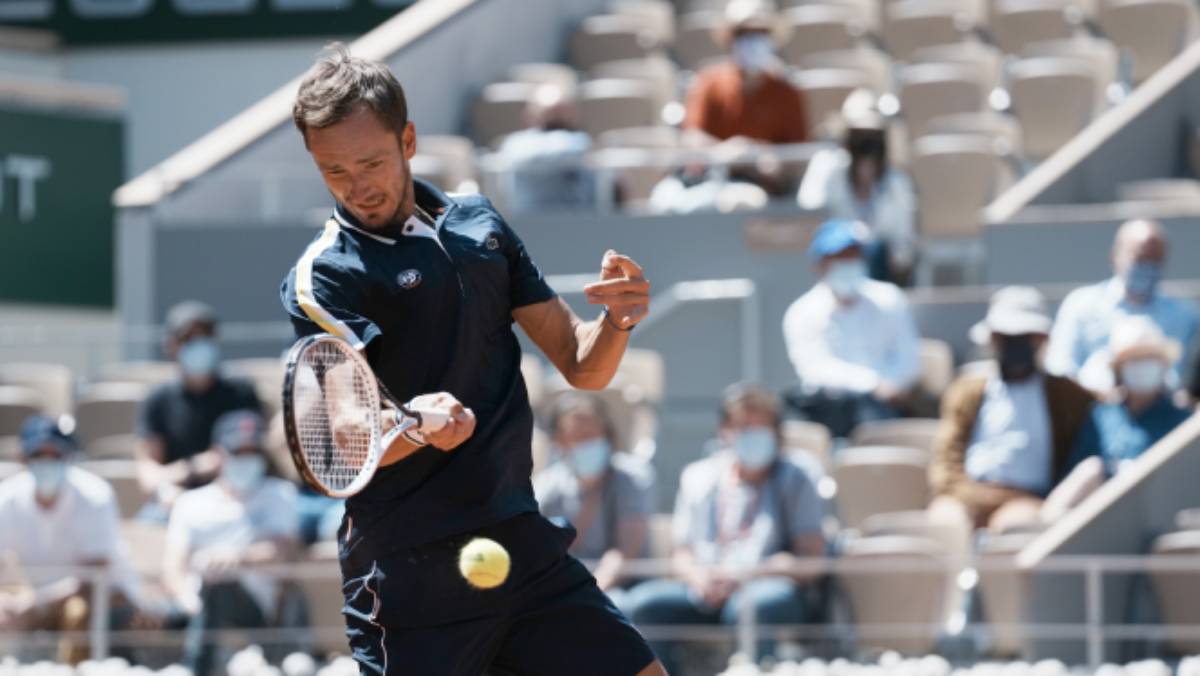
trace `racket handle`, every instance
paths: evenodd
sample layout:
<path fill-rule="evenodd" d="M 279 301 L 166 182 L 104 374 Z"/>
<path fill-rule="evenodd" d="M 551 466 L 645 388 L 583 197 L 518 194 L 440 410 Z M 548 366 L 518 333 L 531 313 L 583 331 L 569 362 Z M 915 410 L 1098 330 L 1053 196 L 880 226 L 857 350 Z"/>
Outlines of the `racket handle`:
<path fill-rule="evenodd" d="M 418 429 L 423 433 L 437 432 L 446 426 L 451 416 L 447 410 L 435 408 L 416 407 L 410 409 L 420 416 L 421 423 Z"/>

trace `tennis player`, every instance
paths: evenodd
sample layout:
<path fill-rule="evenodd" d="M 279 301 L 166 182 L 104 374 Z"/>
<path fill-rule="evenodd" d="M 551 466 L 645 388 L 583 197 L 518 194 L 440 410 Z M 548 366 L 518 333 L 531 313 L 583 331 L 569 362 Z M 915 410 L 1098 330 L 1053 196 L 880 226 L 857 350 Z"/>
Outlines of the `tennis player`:
<path fill-rule="evenodd" d="M 450 197 L 411 175 L 409 162 L 418 148 L 403 89 L 385 65 L 350 56 L 344 46 L 334 44 L 304 76 L 293 109 L 294 121 L 336 203 L 333 214 L 281 286 L 282 299 L 299 336 L 325 332 L 340 336 L 364 353 L 378 377 L 399 400 L 449 408 L 454 417 L 444 429 L 427 437 L 406 433 L 387 449 L 380 469 L 365 490 L 349 499 L 339 535 L 347 633 L 363 674 L 649 676 L 666 674 L 641 636 L 598 588 L 586 568 L 566 553 L 575 533 L 540 517 L 530 483 L 533 416 L 520 370 L 520 348 L 510 324 L 515 320 L 574 387 L 602 389 L 614 374 L 634 327 L 648 312 L 649 286 L 636 262 L 611 250 L 603 255 L 599 280 L 586 288 L 588 302 L 605 306 L 598 319 L 583 323 L 548 286 L 516 234 L 483 196 Z M 473 589 L 457 571 L 458 550 L 473 537 L 493 538 L 509 551 L 513 567 L 505 584 L 490 590 Z"/>

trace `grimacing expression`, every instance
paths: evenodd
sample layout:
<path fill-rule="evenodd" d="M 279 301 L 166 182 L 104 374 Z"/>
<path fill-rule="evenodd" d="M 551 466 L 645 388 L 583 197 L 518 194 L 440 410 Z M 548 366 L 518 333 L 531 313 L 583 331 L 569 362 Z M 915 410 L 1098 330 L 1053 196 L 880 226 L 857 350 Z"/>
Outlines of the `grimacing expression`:
<path fill-rule="evenodd" d="M 309 128 L 306 133 L 306 143 L 326 185 L 338 202 L 366 227 L 375 229 L 406 219 L 415 210 L 409 161 L 416 152 L 415 126 L 409 121 L 401 133 L 387 127 L 368 106 L 360 106 L 339 122 L 323 128 Z"/>

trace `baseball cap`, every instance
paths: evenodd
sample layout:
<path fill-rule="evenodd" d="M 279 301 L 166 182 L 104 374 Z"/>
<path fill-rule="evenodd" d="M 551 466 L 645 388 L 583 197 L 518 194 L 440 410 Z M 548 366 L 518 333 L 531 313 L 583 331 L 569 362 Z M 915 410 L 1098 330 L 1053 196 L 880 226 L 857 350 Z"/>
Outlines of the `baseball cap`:
<path fill-rule="evenodd" d="M 251 410 L 238 410 L 221 415 L 214 425 L 212 437 L 215 445 L 227 451 L 232 452 L 245 447 L 262 448 L 265 431 L 265 423 L 261 415 Z"/>
<path fill-rule="evenodd" d="M 980 345 L 987 345 L 993 332 L 1004 335 L 1048 334 L 1053 323 L 1047 311 L 1045 300 L 1041 293 L 1031 286 L 1010 286 L 1001 289 L 992 295 L 986 317 L 970 329 L 969 335 L 972 341 Z"/>
<path fill-rule="evenodd" d="M 22 426 L 20 433 L 20 449 L 23 457 L 28 457 L 45 448 L 53 448 L 62 455 L 68 455 L 74 452 L 76 448 L 76 443 L 72 436 L 64 432 L 62 428 L 57 421 L 44 415 L 34 415 L 27 419 Z"/>
<path fill-rule="evenodd" d="M 168 333 L 172 336 L 178 336 L 198 324 L 215 326 L 218 320 L 215 312 L 212 307 L 200 301 L 189 300 L 174 305 L 168 312 L 166 318 L 166 326 Z"/>
<path fill-rule="evenodd" d="M 837 254 L 853 246 L 863 246 L 867 240 L 868 229 L 862 222 L 846 219 L 830 219 L 821 224 L 814 233 L 809 249 L 810 256 L 817 259 Z"/>

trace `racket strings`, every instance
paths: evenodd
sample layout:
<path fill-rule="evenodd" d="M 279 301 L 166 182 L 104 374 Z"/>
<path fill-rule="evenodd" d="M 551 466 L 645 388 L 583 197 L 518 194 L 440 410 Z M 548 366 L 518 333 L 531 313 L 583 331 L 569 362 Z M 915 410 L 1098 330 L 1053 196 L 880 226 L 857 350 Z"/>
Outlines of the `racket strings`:
<path fill-rule="evenodd" d="M 339 490 L 351 485 L 368 463 L 378 442 L 379 418 L 379 403 L 374 378 L 359 362 L 332 342 L 315 343 L 303 354 L 297 366 L 297 376 L 293 395 L 297 410 L 296 421 L 297 435 L 309 469 L 322 484 L 331 489 Z"/>

